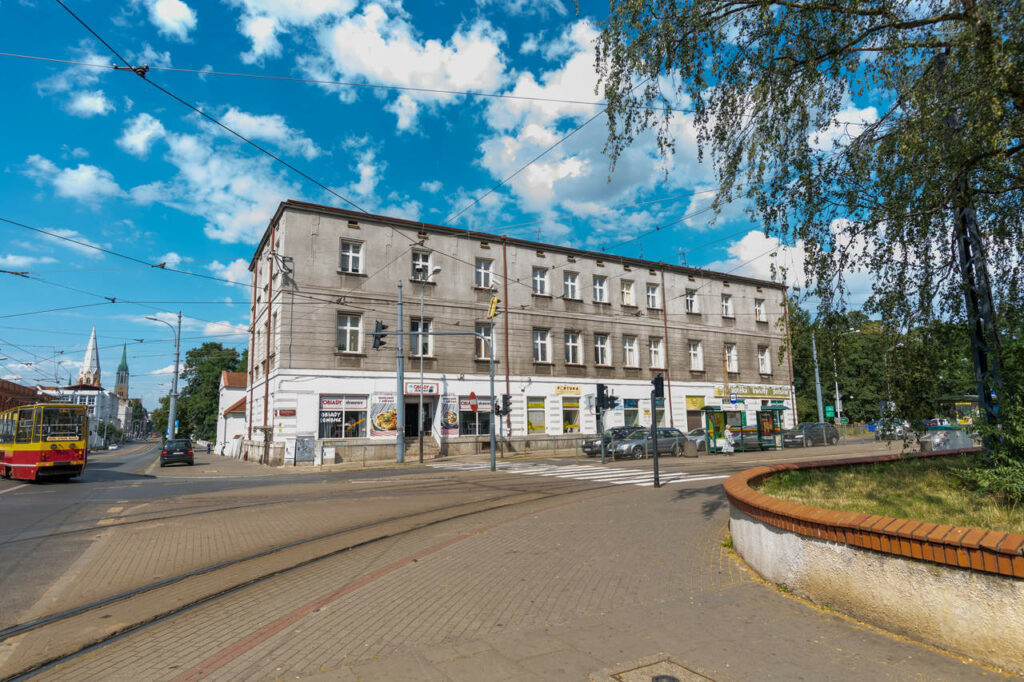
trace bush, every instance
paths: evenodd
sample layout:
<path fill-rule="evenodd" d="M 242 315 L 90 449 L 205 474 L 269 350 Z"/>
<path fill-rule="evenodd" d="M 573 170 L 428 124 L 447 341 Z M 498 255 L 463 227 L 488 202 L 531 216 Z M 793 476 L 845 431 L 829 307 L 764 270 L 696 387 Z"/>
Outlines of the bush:
<path fill-rule="evenodd" d="M 1013 506 L 1024 502 L 1024 398 L 1018 394 L 1008 396 L 1001 406 L 1000 425 L 995 428 L 982 423 L 979 427 L 980 434 L 993 446 L 987 457 L 973 465 L 958 470 L 958 475 L 970 486 L 993 495 L 1003 503 Z"/>

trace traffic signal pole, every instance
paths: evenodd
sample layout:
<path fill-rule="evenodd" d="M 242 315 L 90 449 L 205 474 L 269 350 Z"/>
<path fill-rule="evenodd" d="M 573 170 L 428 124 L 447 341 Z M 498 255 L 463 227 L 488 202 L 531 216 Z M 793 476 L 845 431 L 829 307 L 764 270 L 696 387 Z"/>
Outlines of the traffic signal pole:
<path fill-rule="evenodd" d="M 402 281 L 398 280 L 397 314 L 397 341 L 396 346 L 397 356 L 396 379 L 396 410 L 398 430 L 396 441 L 396 463 L 404 463 L 405 445 L 405 413 L 404 390 L 403 311 Z"/>
<path fill-rule="evenodd" d="M 597 414 L 597 427 L 601 451 L 601 462 L 603 466 L 606 462 L 606 445 L 603 436 L 603 413 L 607 406 L 607 386 L 603 384 L 597 384 L 596 408 Z"/>
<path fill-rule="evenodd" d="M 659 374 L 651 382 L 653 386 L 651 394 L 652 419 L 651 434 L 653 449 L 653 462 L 654 488 L 660 488 L 658 442 L 657 435 L 658 431 L 657 416 L 657 402 L 658 398 L 664 398 L 664 378 Z"/>

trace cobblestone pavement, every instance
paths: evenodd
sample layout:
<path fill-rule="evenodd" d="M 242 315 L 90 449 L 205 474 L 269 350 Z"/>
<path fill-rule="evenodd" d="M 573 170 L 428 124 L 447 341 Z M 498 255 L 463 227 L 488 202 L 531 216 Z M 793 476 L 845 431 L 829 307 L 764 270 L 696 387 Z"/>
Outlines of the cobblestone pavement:
<path fill-rule="evenodd" d="M 452 520 L 371 544 L 289 572 L 162 621 L 42 672 L 42 679 L 77 680 L 307 679 L 376 680 L 608 680 L 612 675 L 665 659 L 712 679 L 972 679 L 995 676 L 985 669 L 813 608 L 759 583 L 722 547 L 729 509 L 720 485 L 713 481 L 682 482 L 660 489 L 561 480 L 577 492 Z M 252 511 L 258 527 L 295 524 L 357 508 L 311 504 L 303 520 L 286 521 L 288 505 Z M 551 478 L 468 472 L 457 474 L 461 485 L 552 486 Z M 198 536 L 184 534 L 168 544 L 182 552 L 192 551 Z M 402 505 L 404 497 L 363 501 L 363 507 Z M 224 538 L 249 522 L 241 518 L 223 522 Z"/>

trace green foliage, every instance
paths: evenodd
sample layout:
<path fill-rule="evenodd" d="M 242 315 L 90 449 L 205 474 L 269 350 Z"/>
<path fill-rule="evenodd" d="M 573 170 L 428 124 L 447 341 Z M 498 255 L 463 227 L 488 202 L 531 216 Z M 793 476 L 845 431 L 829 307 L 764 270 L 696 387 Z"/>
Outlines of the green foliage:
<path fill-rule="evenodd" d="M 178 403 L 179 427 L 178 432 L 203 440 L 214 440 L 216 431 L 220 379 L 222 371 L 236 371 L 239 361 L 239 353 L 234 349 L 225 347 L 219 343 L 208 342 L 187 352 L 182 377 L 184 384 Z"/>
<path fill-rule="evenodd" d="M 249 349 L 245 348 L 240 355 L 235 367 L 232 371 L 241 372 L 248 372 L 248 363 Z"/>
<path fill-rule="evenodd" d="M 169 411 L 169 397 L 165 395 L 159 398 L 159 406 L 150 413 L 150 423 L 152 431 L 162 435 L 166 433 Z"/>
<path fill-rule="evenodd" d="M 977 490 L 991 494 L 1004 503 L 1013 506 L 1024 504 L 1024 398 L 1018 392 L 1002 403 L 1001 408 L 1004 412 L 1000 425 L 996 427 L 983 424 L 980 428 L 982 435 L 992 437 L 994 446 L 987 462 L 982 466 L 964 467 L 958 471 L 964 481 Z"/>

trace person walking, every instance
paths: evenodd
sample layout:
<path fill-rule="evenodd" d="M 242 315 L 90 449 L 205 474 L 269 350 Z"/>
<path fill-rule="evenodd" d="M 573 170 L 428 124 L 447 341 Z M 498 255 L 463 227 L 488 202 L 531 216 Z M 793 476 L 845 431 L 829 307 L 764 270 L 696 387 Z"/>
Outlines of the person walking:
<path fill-rule="evenodd" d="M 734 444 L 735 442 L 731 431 L 727 424 L 723 434 L 725 442 L 723 449 L 723 453 L 728 454 L 734 454 Z"/>
<path fill-rule="evenodd" d="M 211 443 L 209 442 L 207 442 L 206 447 L 206 454 L 209 455 L 211 454 Z"/>

